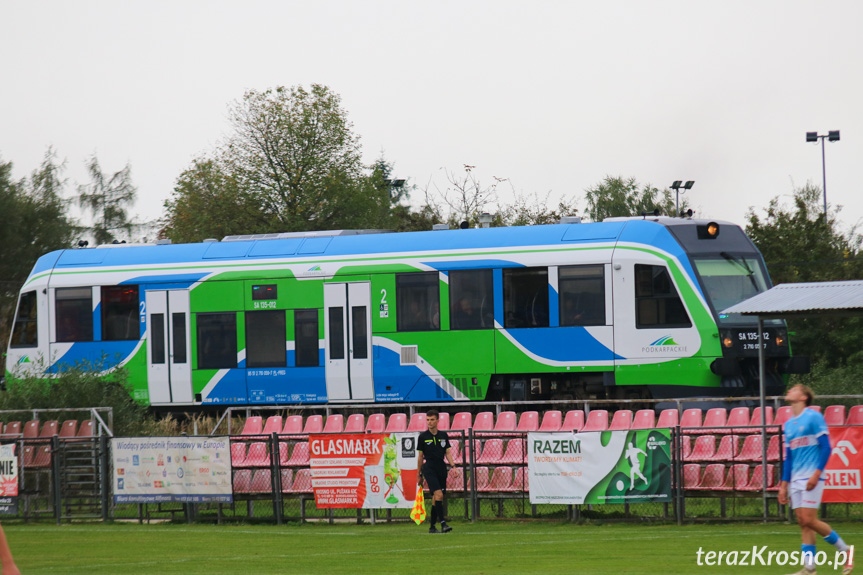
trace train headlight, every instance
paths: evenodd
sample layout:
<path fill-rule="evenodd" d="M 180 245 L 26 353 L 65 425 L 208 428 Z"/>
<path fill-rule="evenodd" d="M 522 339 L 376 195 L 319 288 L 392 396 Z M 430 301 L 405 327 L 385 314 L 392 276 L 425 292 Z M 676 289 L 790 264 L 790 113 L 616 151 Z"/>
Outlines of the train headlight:
<path fill-rule="evenodd" d="M 785 331 L 777 332 L 774 342 L 777 347 L 783 347 L 787 345 L 787 335 Z"/>
<path fill-rule="evenodd" d="M 699 239 L 716 239 L 720 232 L 720 227 L 718 223 L 714 222 L 709 222 L 709 223 L 697 226 L 697 235 Z"/>
<path fill-rule="evenodd" d="M 733 340 L 730 332 L 721 333 L 721 337 L 722 345 L 724 348 L 728 349 L 732 348 L 733 344 Z"/>

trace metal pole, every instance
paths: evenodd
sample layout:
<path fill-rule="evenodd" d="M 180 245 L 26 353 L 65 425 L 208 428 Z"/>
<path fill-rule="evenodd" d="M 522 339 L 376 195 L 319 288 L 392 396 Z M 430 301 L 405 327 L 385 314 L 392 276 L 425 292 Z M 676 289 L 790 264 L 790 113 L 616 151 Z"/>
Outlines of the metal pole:
<path fill-rule="evenodd" d="M 767 522 L 768 508 L 767 491 L 768 483 L 766 424 L 766 419 L 765 406 L 766 402 L 765 365 L 764 349 L 766 345 L 763 338 L 763 321 L 761 316 L 758 316 L 759 365 L 760 410 L 761 409 L 762 468 L 763 480 L 762 488 L 763 510 L 763 520 Z"/>
<path fill-rule="evenodd" d="M 824 204 L 825 224 L 827 219 L 827 210 L 826 187 L 826 170 L 825 149 L 825 145 L 824 140 L 825 136 L 821 136 L 822 150 L 822 164 L 823 186 L 823 198 Z"/>

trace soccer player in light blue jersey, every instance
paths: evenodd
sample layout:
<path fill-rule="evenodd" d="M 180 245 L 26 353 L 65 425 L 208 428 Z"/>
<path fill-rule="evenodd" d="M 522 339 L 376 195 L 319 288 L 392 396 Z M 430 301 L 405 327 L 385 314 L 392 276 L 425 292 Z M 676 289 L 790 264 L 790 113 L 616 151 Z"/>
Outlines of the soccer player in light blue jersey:
<path fill-rule="evenodd" d="M 784 505 L 790 501 L 801 529 L 802 547 L 804 566 L 796 575 L 815 575 L 814 557 L 816 552 L 816 533 L 839 550 L 848 554 L 849 547 L 828 524 L 818 519 L 817 512 L 821 502 L 825 481 L 822 475 L 832 451 L 826 422 L 820 413 L 808 408 L 814 399 L 813 391 L 805 385 L 795 385 L 788 390 L 785 400 L 792 408 L 793 417 L 786 422 L 783 427 L 785 456 L 778 498 L 780 503 Z M 853 569 L 853 555 L 847 555 L 848 559 L 843 567 L 843 574 L 848 575 Z"/>

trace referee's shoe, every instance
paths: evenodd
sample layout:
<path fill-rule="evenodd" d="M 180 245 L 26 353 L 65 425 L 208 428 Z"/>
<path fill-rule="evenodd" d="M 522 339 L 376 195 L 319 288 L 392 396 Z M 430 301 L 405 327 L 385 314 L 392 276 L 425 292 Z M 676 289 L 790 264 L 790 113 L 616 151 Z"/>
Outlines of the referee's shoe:
<path fill-rule="evenodd" d="M 452 527 L 448 526 L 448 525 L 445 521 L 441 521 L 441 533 L 447 533 L 451 531 L 452 531 Z"/>

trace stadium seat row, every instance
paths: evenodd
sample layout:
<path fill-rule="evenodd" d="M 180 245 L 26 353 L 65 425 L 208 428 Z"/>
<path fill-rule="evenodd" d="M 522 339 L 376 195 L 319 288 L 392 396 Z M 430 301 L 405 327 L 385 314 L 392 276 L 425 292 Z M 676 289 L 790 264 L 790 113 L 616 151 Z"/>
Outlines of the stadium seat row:
<path fill-rule="evenodd" d="M 706 465 L 703 474 L 700 464 L 685 464 L 683 470 L 684 478 L 683 482 L 685 490 L 734 491 L 761 491 L 763 487 L 763 468 L 761 464 L 757 465 L 750 471 L 750 466 L 746 464 L 737 464 L 727 467 L 722 463 Z M 779 465 L 768 465 L 768 491 L 778 491 L 779 477 Z"/>
<path fill-rule="evenodd" d="M 717 446 L 717 437 L 713 435 L 701 435 L 693 438 L 686 435 L 681 436 L 683 457 L 684 461 L 760 461 L 762 457 L 762 436 L 758 435 L 749 435 L 742 437 L 735 435 L 724 435 L 720 437 Z M 780 435 L 773 435 L 768 439 L 767 455 L 768 461 L 780 461 Z"/>
<path fill-rule="evenodd" d="M 15 421 L 4 423 L 0 422 L 0 434 L 5 439 L 36 439 L 47 440 L 56 435 L 62 438 L 71 438 L 75 437 L 86 438 L 93 436 L 94 424 L 93 419 L 82 422 L 79 430 L 78 420 L 66 420 L 61 424 L 56 420 L 47 421 L 43 423 L 38 420 L 31 420 L 24 423 L 23 428 L 20 421 Z"/>

